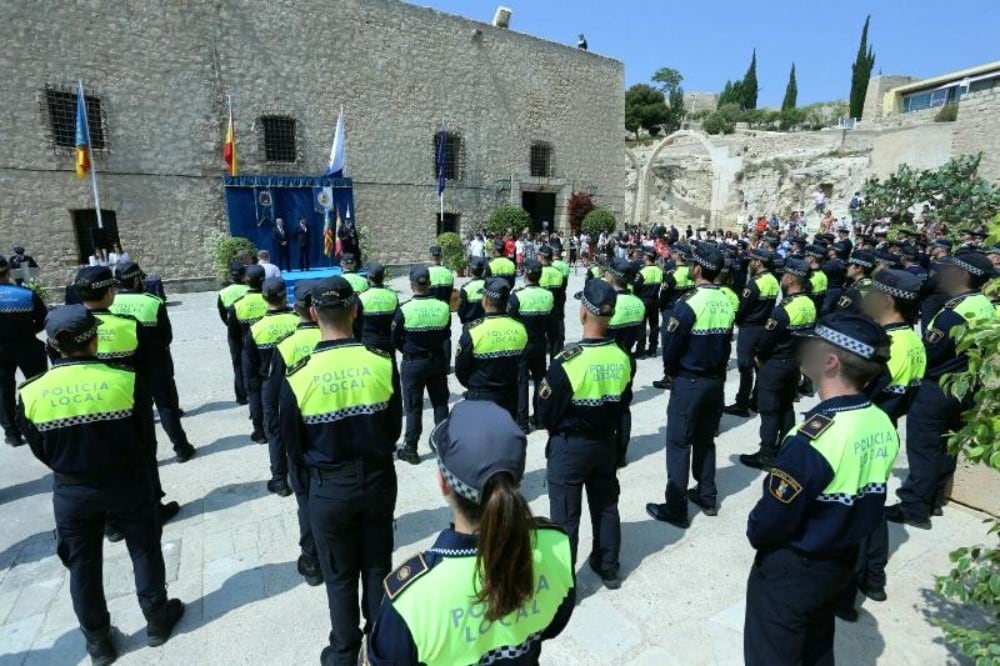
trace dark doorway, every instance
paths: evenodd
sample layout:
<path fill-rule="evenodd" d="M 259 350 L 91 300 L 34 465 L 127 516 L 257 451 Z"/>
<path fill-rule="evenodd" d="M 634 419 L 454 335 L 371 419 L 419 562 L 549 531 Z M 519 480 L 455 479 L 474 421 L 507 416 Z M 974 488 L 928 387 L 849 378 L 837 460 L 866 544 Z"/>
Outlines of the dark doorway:
<path fill-rule="evenodd" d="M 556 198 L 555 193 L 537 192 L 522 192 L 522 206 L 532 219 L 532 232 L 553 231 L 554 225 Z M 543 227 L 543 223 L 548 223 L 547 228 Z"/>
<path fill-rule="evenodd" d="M 445 213 L 442 219 L 441 215 L 436 216 L 437 228 L 437 235 L 447 232 L 452 232 L 457 233 L 459 229 L 460 215 L 452 213 Z"/>
<path fill-rule="evenodd" d="M 88 265 L 90 256 L 95 254 L 95 250 L 100 249 L 110 252 L 120 243 L 115 211 L 101 209 L 103 228 L 99 228 L 95 209 L 70 210 L 74 227 L 78 249 L 78 260 L 80 264 Z"/>

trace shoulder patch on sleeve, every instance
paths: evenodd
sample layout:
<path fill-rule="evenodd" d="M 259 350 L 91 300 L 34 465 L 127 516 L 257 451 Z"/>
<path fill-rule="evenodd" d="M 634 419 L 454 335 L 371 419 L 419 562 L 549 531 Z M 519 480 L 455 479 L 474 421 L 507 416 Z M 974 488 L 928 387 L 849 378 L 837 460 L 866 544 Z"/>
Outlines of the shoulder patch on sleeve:
<path fill-rule="evenodd" d="M 376 355 L 387 358 L 391 357 L 390 353 L 378 348 L 366 345 L 366 350 Z"/>
<path fill-rule="evenodd" d="M 559 524 L 547 517 L 535 516 L 534 521 L 536 529 L 546 529 L 555 530 L 564 533 L 566 533 L 564 528 Z"/>
<path fill-rule="evenodd" d="M 426 573 L 430 568 L 424 559 L 422 554 L 418 554 L 401 565 L 384 579 L 384 587 L 386 595 L 390 601 L 394 600 L 408 587 L 416 580 Z"/>
<path fill-rule="evenodd" d="M 846 309 L 851 307 L 853 300 L 851 297 L 844 295 L 839 298 L 837 303 L 838 307 Z"/>
<path fill-rule="evenodd" d="M 471 329 L 476 327 L 482 324 L 485 320 L 485 318 L 480 318 L 475 320 L 468 323 L 467 325 L 467 329 Z"/>
<path fill-rule="evenodd" d="M 543 378 L 540 384 L 539 389 L 539 398 L 543 400 L 547 400 L 552 394 L 552 390 L 551 386 L 548 382 L 547 379 Z"/>
<path fill-rule="evenodd" d="M 286 376 L 291 376 L 302 368 L 307 364 L 311 357 L 310 356 L 306 356 L 287 368 L 286 372 Z"/>
<path fill-rule="evenodd" d="M 742 295 L 745 298 L 749 298 L 752 294 L 752 290 L 748 287 L 743 290 Z"/>
<path fill-rule="evenodd" d="M 666 330 L 671 333 L 677 330 L 680 323 L 678 319 L 671 317 L 668 322 Z"/>
<path fill-rule="evenodd" d="M 834 420 L 833 418 L 824 414 L 816 414 L 800 427 L 798 433 L 811 440 L 816 439 L 833 424 Z"/>
<path fill-rule="evenodd" d="M 772 468 L 768 478 L 768 489 L 773 497 L 784 504 L 791 504 L 795 499 L 803 490 L 803 486 L 789 474 L 783 470 L 776 468 Z"/>
<path fill-rule="evenodd" d="M 769 318 L 765 324 L 765 329 L 769 331 L 775 330 L 778 326 L 778 322 L 774 317 Z"/>
<path fill-rule="evenodd" d="M 578 345 L 574 345 L 564 349 L 556 358 L 564 361 L 573 359 L 581 354 L 583 350 L 582 346 Z"/>
<path fill-rule="evenodd" d="M 925 336 L 927 342 L 931 344 L 935 344 L 940 341 L 944 337 L 944 333 L 939 329 L 931 327 L 933 328 L 929 328 Z"/>

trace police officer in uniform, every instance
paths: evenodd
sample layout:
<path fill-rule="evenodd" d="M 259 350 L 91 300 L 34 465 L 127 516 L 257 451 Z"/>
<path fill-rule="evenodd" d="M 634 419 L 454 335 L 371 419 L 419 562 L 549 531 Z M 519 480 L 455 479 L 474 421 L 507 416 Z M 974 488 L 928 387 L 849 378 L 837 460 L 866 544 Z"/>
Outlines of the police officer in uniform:
<path fill-rule="evenodd" d="M 489 402 L 465 401 L 456 404 L 449 418 L 435 430 L 430 440 L 439 466 L 438 485 L 453 514 L 452 526 L 439 534 L 432 548 L 406 561 L 384 580 L 386 595 L 367 643 L 365 664 L 424 664 L 431 666 L 490 663 L 495 665 L 538 664 L 542 641 L 556 637 L 567 625 L 575 603 L 575 579 L 568 536 L 551 521 L 532 517 L 527 501 L 516 489 L 524 476 L 526 439 L 504 410 Z"/>
<path fill-rule="evenodd" d="M 631 381 L 631 359 L 608 335 L 608 324 L 615 311 L 616 294 L 612 286 L 602 280 L 590 280 L 576 296 L 581 302 L 579 313 L 584 339 L 560 353 L 549 367 L 539 393 L 538 419 L 548 432 L 546 477 L 552 519 L 566 530 L 570 538 L 574 566 L 576 561 L 582 494 L 586 489 L 593 532 L 593 548 L 587 563 L 609 589 L 619 589 L 619 559 L 621 532 L 618 502 L 620 487 L 616 475 L 617 459 L 615 432 L 621 420 L 622 396 Z"/>
<path fill-rule="evenodd" d="M 637 276 L 634 267 L 628 260 L 617 258 L 611 261 L 607 267 L 605 280 L 615 289 L 616 295 L 615 312 L 608 325 L 608 334 L 631 359 L 630 375 L 634 377 L 636 369 L 635 357 L 632 356 L 632 351 L 639 339 L 644 336 L 645 304 L 639 297 L 628 292 L 628 288 Z M 631 435 L 631 414 L 630 407 L 633 397 L 632 385 L 631 381 L 622 396 L 622 417 L 615 435 L 618 468 L 626 467 L 627 450 Z"/>
<path fill-rule="evenodd" d="M 359 628 L 358 583 L 360 578 L 366 634 L 382 600 L 382 581 L 390 571 L 393 546 L 393 518 L 397 493 L 397 482 L 393 459 L 394 445 L 400 434 L 402 413 L 398 375 L 389 354 L 363 346 L 353 335 L 358 297 L 345 278 L 338 276 L 317 281 L 312 292 L 312 303 L 321 331 L 321 340 L 310 355 L 288 370 L 282 391 L 279 411 L 285 443 L 291 454 L 308 468 L 310 475 L 308 510 L 328 597 L 331 622 L 330 643 L 321 653 L 323 666 L 355 666 L 362 645 L 362 632 Z"/>
<path fill-rule="evenodd" d="M 992 322 L 996 315 L 993 305 L 979 290 L 995 273 L 990 260 L 981 252 L 972 250 L 959 252 L 938 261 L 938 278 L 941 289 L 951 297 L 938 314 L 934 316 L 924 334 L 927 362 L 926 373 L 909 412 L 906 445 L 910 473 L 897 493 L 901 502 L 886 508 L 886 519 L 924 529 L 931 529 L 930 517 L 943 503 L 945 486 L 955 470 L 956 458 L 947 451 L 947 433 L 962 428 L 961 416 L 972 400 L 971 392 L 962 401 L 940 387 L 940 379 L 948 373 L 963 372 L 968 368 L 968 356 L 957 349 L 951 330 L 957 326 L 978 326 Z"/>
<path fill-rule="evenodd" d="M 426 266 L 418 265 L 411 268 L 409 276 L 414 298 L 399 306 L 392 325 L 391 338 L 394 348 L 401 352 L 400 373 L 406 422 L 403 448 L 397 452 L 397 457 L 411 464 L 420 464 L 417 446 L 422 430 L 423 394 L 426 389 L 432 405 L 435 425 L 447 418 L 449 394 L 447 379 L 449 360 L 442 355 L 445 339 L 450 339 L 450 310 L 447 304 L 429 295 L 430 276 Z"/>
<path fill-rule="evenodd" d="M 749 270 L 752 276 L 743 291 L 735 317 L 735 323 L 739 328 L 737 336 L 737 365 L 739 373 L 739 386 L 734 403 L 724 408 L 724 413 L 746 418 L 750 416 L 750 407 L 757 407 L 754 393 L 755 369 L 753 352 L 776 303 L 780 290 L 778 281 L 771 271 L 774 256 L 772 252 L 762 249 L 752 249 L 747 253 L 749 258 Z"/>
<path fill-rule="evenodd" d="M 268 490 L 281 484 L 290 485 L 295 495 L 300 535 L 299 543 L 301 552 L 297 562 L 298 571 L 309 585 L 317 586 L 323 583 L 315 543 L 309 523 L 308 504 L 308 490 L 310 482 L 308 470 L 289 454 L 279 421 L 275 440 L 269 442 L 269 451 L 271 479 L 267 485 Z M 321 339 L 321 332 L 313 315 L 311 293 L 315 280 L 297 280 L 294 289 L 294 310 L 299 319 L 295 330 L 282 337 L 275 346 L 269 379 L 265 382 L 264 399 L 268 409 L 279 415 L 280 393 L 288 368 L 294 367 L 310 355 Z"/>
<path fill-rule="evenodd" d="M 475 320 L 482 318 L 485 314 L 482 308 L 482 294 L 485 288 L 486 281 L 483 277 L 486 267 L 484 259 L 480 257 L 473 257 L 470 261 L 470 271 L 472 278 L 462 286 L 459 292 L 458 316 L 461 324 L 464 326 Z"/>
<path fill-rule="evenodd" d="M 246 294 L 235 301 L 228 311 L 227 316 L 227 326 L 230 345 L 237 345 L 241 352 L 240 373 L 243 377 L 244 387 L 248 393 L 248 404 L 250 403 L 249 388 L 247 384 L 246 372 L 242 360 L 251 326 L 262 318 L 268 310 L 268 305 L 262 294 L 262 288 L 264 280 L 264 269 L 259 265 L 255 264 L 247 266 L 245 270 L 245 279 L 248 289 Z M 252 441 L 261 444 L 267 441 L 265 433 L 259 427 L 259 422 L 255 422 L 253 430 L 250 437 Z M 255 414 L 255 407 L 250 404 L 250 416 L 253 421 Z"/>
<path fill-rule="evenodd" d="M 118 286 L 117 293 L 109 307 L 111 314 L 133 317 L 139 322 L 141 343 L 145 350 L 141 360 L 148 366 L 140 371 L 144 374 L 160 419 L 160 423 L 170 440 L 178 458 L 193 456 L 195 449 L 189 442 L 180 420 L 181 413 L 174 375 L 174 366 L 170 348 L 172 340 L 172 329 L 165 303 L 158 297 L 145 291 L 144 275 L 137 263 L 128 262 L 118 266 L 116 281 Z"/>
<path fill-rule="evenodd" d="M 557 295 L 556 307 L 554 309 L 554 315 L 557 321 L 556 330 L 556 341 L 558 351 L 561 351 L 565 344 L 565 326 L 566 296 L 571 268 L 569 264 L 563 259 L 564 254 L 561 243 L 553 247 L 553 257 L 551 265 L 563 275 L 563 286 L 561 296 Z"/>
<path fill-rule="evenodd" d="M 278 342 L 296 330 L 301 318 L 287 306 L 287 289 L 285 281 L 280 276 L 266 279 L 261 291 L 268 306 L 266 314 L 251 326 L 246 339 L 243 357 L 243 364 L 250 401 L 251 417 L 255 431 L 264 431 L 270 452 L 281 448 L 276 404 L 265 397 L 276 392 L 270 383 L 282 381 L 284 375 L 272 376 L 272 364 Z M 268 491 L 284 497 L 291 493 L 283 474 L 277 477 L 273 475 L 267 486 Z"/>
<path fill-rule="evenodd" d="M 836 310 L 847 310 L 854 313 L 862 313 L 862 303 L 865 296 L 872 287 L 872 274 L 877 264 L 877 259 L 872 252 L 864 250 L 856 250 L 847 261 L 847 274 L 850 284 L 837 301 Z"/>
<path fill-rule="evenodd" d="M 429 248 L 430 261 L 428 268 L 430 279 L 430 295 L 434 298 L 443 302 L 449 307 L 449 330 L 450 328 L 450 318 L 451 296 L 453 290 L 454 278 L 451 270 L 441 264 L 441 256 L 442 252 L 440 246 L 434 245 Z M 449 363 L 452 355 L 452 341 L 449 333 L 443 344 L 442 353 Z"/>
<path fill-rule="evenodd" d="M 659 301 L 660 286 L 663 280 L 663 271 L 657 263 L 657 255 L 655 249 L 648 247 L 643 249 L 643 256 L 644 264 L 638 273 L 642 276 L 642 285 L 636 294 L 642 299 L 644 306 L 644 323 L 637 342 L 635 358 L 656 358 L 660 336 Z M 647 327 L 648 329 L 648 345 L 647 342 Z"/>
<path fill-rule="evenodd" d="M 744 635 L 744 660 L 748 666 L 786 664 L 833 664 L 834 610 L 850 581 L 860 541 L 877 527 L 883 511 L 887 481 L 899 448 L 899 437 L 886 414 L 870 402 L 860 390 L 880 372 L 889 357 L 889 338 L 879 325 L 864 316 L 844 313 L 822 318 L 802 351 L 802 370 L 812 377 L 822 402 L 807 412 L 803 422 L 788 433 L 764 483 L 762 496 L 748 518 L 747 537 L 757 552 L 748 580 Z"/>
<path fill-rule="evenodd" d="M 827 275 L 823 272 L 821 263 L 825 254 L 825 249 L 822 245 L 813 244 L 806 247 L 805 252 L 805 259 L 810 268 L 809 284 L 810 286 L 809 293 L 814 303 L 817 313 L 821 313 L 825 300 L 828 283 Z"/>
<path fill-rule="evenodd" d="M 554 320 L 554 328 L 549 339 L 549 356 L 550 360 L 561 351 L 565 343 L 565 330 L 564 317 L 568 276 L 555 266 L 552 258 L 554 253 L 553 247 L 547 245 L 543 245 L 537 250 L 542 267 L 542 272 L 538 284 L 552 293 L 554 298 L 553 314 Z"/>
<path fill-rule="evenodd" d="M 146 639 L 150 647 L 164 644 L 185 610 L 180 600 L 167 598 L 164 563 L 160 543 L 162 531 L 154 482 L 150 475 L 147 452 L 155 447 L 150 397 L 132 369 L 104 363 L 96 358 L 99 320 L 83 306 L 73 305 L 54 310 L 48 317 L 45 330 L 52 346 L 60 355 L 53 368 L 21 385 L 17 421 L 35 456 L 54 472 L 53 503 L 60 561 L 70 570 L 70 596 L 93 664 L 110 664 L 118 657 L 103 588 L 103 533 L 106 517 L 113 517 L 126 539 L 134 571 L 137 596 L 147 622 Z M 53 400 L 51 395 L 89 395 L 90 400 Z"/>
<path fill-rule="evenodd" d="M 393 356 L 394 352 L 391 341 L 391 332 L 392 322 L 399 304 L 398 296 L 395 291 L 384 285 L 385 268 L 381 263 L 372 262 L 367 267 L 369 288 L 360 294 L 360 302 L 364 313 L 362 325 L 362 341 L 366 346 L 374 347 Z"/>
<path fill-rule="evenodd" d="M 485 274 L 486 277 L 499 277 L 504 279 L 512 290 L 514 287 L 516 276 L 516 264 L 504 255 L 505 244 L 503 240 L 497 239 L 494 244 L 495 256 L 488 263 Z"/>
<path fill-rule="evenodd" d="M 718 430 L 724 398 L 723 391 L 735 317 L 735 310 L 713 281 L 724 266 L 724 259 L 719 249 L 701 242 L 693 249 L 690 271 L 696 288 L 676 304 L 667 323 L 663 349 L 664 374 L 674 383 L 667 409 L 666 451 L 667 481 L 664 504 L 648 503 L 645 510 L 651 517 L 685 529 L 689 525 L 688 500 L 694 502 L 709 516 L 717 516 L 717 491 L 715 481 L 715 436 Z M 689 473 L 695 478 L 696 486 L 688 490 Z"/>
<path fill-rule="evenodd" d="M 740 460 L 744 465 L 760 469 L 766 469 L 777 455 L 780 439 L 794 424 L 794 403 L 799 375 L 799 369 L 796 353 L 799 341 L 794 334 L 814 327 L 816 319 L 815 304 L 806 291 L 810 269 L 805 261 L 790 258 L 785 260 L 781 282 L 783 298 L 774 308 L 752 353 L 758 368 L 758 407 L 761 419 L 760 428 L 760 450 L 753 454 L 740 454 Z"/>
<path fill-rule="evenodd" d="M 686 243 L 676 243 L 671 247 L 673 260 L 675 267 L 664 272 L 659 294 L 659 305 L 661 313 L 661 320 L 665 321 L 669 318 L 675 304 L 694 289 L 694 283 L 690 275 L 690 268 L 688 264 L 692 250 L 691 246 Z M 663 379 L 652 382 L 654 387 L 662 389 L 671 389 L 671 378 L 665 375 Z M 665 343 L 667 332 L 661 325 L 661 345 Z"/>
<path fill-rule="evenodd" d="M 510 291 L 505 280 L 491 277 L 487 282 L 483 295 L 484 318 L 471 323 L 464 329 L 460 338 L 455 363 L 455 374 L 460 383 L 467 388 L 466 398 L 472 400 L 489 400 L 495 402 L 509 412 L 512 418 L 516 418 L 519 388 L 519 372 L 513 370 L 520 367 L 528 336 L 525 326 L 507 314 Z"/>
<path fill-rule="evenodd" d="M 45 371 L 47 366 L 44 345 L 35 337 L 44 326 L 47 309 L 41 298 L 30 289 L 12 283 L 10 277 L 10 266 L 4 257 L 0 257 L 0 422 L 5 434 L 5 442 L 12 446 L 21 446 L 24 442 L 15 420 L 16 386 L 16 373 L 19 368 L 26 379 L 33 377 Z"/>
<path fill-rule="evenodd" d="M 535 259 L 527 259 L 524 263 L 524 286 L 511 293 L 508 302 L 508 314 L 523 325 L 527 334 L 527 343 L 521 356 L 518 371 L 518 392 L 517 423 L 526 434 L 531 425 L 537 425 L 539 393 L 541 382 L 545 375 L 548 341 L 555 333 L 554 294 L 549 290 L 538 285 L 543 269 L 542 264 Z M 529 383 L 533 385 L 532 415 L 529 421 Z"/>
<path fill-rule="evenodd" d="M 356 294 L 362 293 L 369 288 L 368 280 L 357 272 L 357 260 L 355 254 L 351 252 L 344 252 L 341 256 L 341 263 L 342 275 L 349 283 Z"/>
<path fill-rule="evenodd" d="M 947 239 L 937 239 L 928 247 L 930 265 L 927 278 L 921 300 L 921 330 L 926 332 L 929 328 L 932 320 L 950 298 L 949 293 L 942 287 L 938 274 L 939 262 L 950 256 L 953 243 Z"/>
<path fill-rule="evenodd" d="M 236 301 L 248 292 L 249 287 L 244 283 L 246 265 L 239 261 L 234 261 L 230 266 L 230 277 L 231 283 L 220 291 L 217 300 L 217 308 L 223 324 L 228 326 L 229 311 Z M 242 347 L 237 346 L 232 337 L 227 335 L 234 376 L 234 392 L 237 404 L 242 405 L 248 404 L 248 399 L 243 381 L 242 364 Z"/>

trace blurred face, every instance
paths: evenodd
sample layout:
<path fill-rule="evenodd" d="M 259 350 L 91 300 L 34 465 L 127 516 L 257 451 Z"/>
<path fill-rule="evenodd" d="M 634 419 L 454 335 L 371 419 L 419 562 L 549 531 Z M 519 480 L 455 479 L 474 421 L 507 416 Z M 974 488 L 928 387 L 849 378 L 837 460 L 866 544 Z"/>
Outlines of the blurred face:
<path fill-rule="evenodd" d="M 890 296 L 882 292 L 875 289 L 869 289 L 865 295 L 862 302 L 862 309 L 865 314 L 877 321 L 879 318 L 892 309 L 892 300 Z"/>
<path fill-rule="evenodd" d="M 992 253 L 988 255 L 988 257 L 995 268 L 1000 269 L 1000 253 Z"/>
<path fill-rule="evenodd" d="M 967 290 L 967 274 L 959 268 L 952 266 L 942 266 L 938 273 L 938 277 L 942 290 L 951 295 L 957 295 L 962 293 Z"/>
<path fill-rule="evenodd" d="M 863 274 L 863 270 L 860 266 L 853 264 L 848 264 L 847 269 L 847 276 L 852 279 L 859 279 Z"/>
<path fill-rule="evenodd" d="M 808 339 L 805 344 L 801 345 L 799 354 L 800 370 L 817 385 L 824 376 L 834 376 L 839 373 L 840 363 L 839 358 L 833 353 L 829 344 L 824 341 L 815 339 Z"/>

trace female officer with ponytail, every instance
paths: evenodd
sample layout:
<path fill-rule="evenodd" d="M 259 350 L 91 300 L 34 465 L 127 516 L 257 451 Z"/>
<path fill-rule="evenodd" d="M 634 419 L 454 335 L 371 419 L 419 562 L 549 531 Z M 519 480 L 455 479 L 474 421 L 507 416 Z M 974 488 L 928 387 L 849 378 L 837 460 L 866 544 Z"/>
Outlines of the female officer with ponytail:
<path fill-rule="evenodd" d="M 480 663 L 487 657 L 492 664 L 523 665 L 538 663 L 542 641 L 557 636 L 567 624 L 575 603 L 575 580 L 568 537 L 557 525 L 532 516 L 526 500 L 517 490 L 525 469 L 526 436 L 506 411 L 492 402 L 466 400 L 456 405 L 449 418 L 436 428 L 430 439 L 439 467 L 438 484 L 453 513 L 453 526 L 440 534 L 432 548 L 405 562 L 386 578 L 384 599 L 362 661 L 366 664 L 449 666 Z"/>

